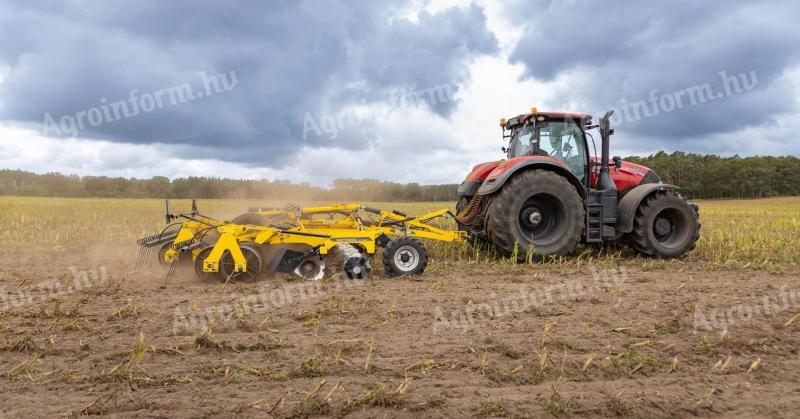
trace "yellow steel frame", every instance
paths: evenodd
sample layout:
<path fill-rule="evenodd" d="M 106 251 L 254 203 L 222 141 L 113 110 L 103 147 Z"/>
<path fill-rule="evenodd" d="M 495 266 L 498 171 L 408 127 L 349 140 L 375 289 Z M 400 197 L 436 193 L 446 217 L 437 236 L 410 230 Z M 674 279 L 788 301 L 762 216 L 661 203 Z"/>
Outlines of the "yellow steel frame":
<path fill-rule="evenodd" d="M 203 272 L 219 272 L 219 261 L 227 250 L 234 259 L 234 272 L 246 272 L 247 266 L 245 258 L 239 244 L 250 242 L 262 245 L 278 245 L 301 244 L 316 248 L 321 255 L 326 255 L 334 246 L 345 243 L 358 246 L 366 253 L 373 255 L 376 251 L 376 240 L 382 236 L 409 236 L 427 239 L 451 242 L 465 240 L 466 232 L 448 230 L 428 225 L 428 221 L 445 215 L 449 211 L 445 209 L 413 218 L 388 211 L 372 209 L 359 204 L 333 204 L 329 206 L 278 210 L 258 211 L 262 215 L 285 215 L 295 220 L 295 226 L 288 229 L 269 226 L 241 225 L 199 216 L 184 221 L 180 230 L 173 243 L 178 244 L 193 240 L 200 231 L 211 228 L 216 229 L 220 236 L 210 253 L 203 262 Z M 375 225 L 365 225 L 360 218 L 360 211 L 367 211 L 377 215 L 378 220 Z M 163 261 L 170 264 L 177 259 L 177 252 L 174 248 L 165 252 Z M 202 248 L 192 249 L 192 260 L 196 259 Z M 315 219 L 313 215 L 328 215 L 330 219 Z M 334 219 L 334 215 L 344 216 Z"/>

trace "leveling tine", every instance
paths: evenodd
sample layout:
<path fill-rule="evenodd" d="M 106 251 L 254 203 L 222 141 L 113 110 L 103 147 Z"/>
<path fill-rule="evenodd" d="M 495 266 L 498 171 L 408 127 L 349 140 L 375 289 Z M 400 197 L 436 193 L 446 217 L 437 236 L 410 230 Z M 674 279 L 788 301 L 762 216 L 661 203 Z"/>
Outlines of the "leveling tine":
<path fill-rule="evenodd" d="M 139 251 L 135 268 L 138 269 L 145 266 L 149 266 L 153 254 L 156 248 L 148 246 L 141 245 Z"/>
<path fill-rule="evenodd" d="M 183 257 L 183 252 L 179 252 L 176 257 L 169 265 L 165 278 L 165 282 L 173 278 L 181 262 L 181 258 Z"/>

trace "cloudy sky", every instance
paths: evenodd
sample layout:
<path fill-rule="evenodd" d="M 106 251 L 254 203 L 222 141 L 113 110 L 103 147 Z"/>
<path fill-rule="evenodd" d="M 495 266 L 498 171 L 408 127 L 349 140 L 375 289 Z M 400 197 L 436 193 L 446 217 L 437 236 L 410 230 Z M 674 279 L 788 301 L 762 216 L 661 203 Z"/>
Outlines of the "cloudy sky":
<path fill-rule="evenodd" d="M 659 5 L 585 1 L 287 1 L 71 1 L 0 0 L 0 168 L 85 175 L 134 176 L 205 176 L 283 179 L 326 186 L 336 177 L 366 178 L 425 183 L 458 183 L 474 163 L 501 158 L 498 119 L 522 113 L 535 106 L 542 110 L 585 112 L 597 115 L 610 108 L 618 110 L 612 154 L 648 154 L 659 150 L 744 155 L 800 155 L 800 142 L 794 138 L 800 126 L 800 2 L 787 0 L 760 4 L 742 1 L 675 1 Z"/>

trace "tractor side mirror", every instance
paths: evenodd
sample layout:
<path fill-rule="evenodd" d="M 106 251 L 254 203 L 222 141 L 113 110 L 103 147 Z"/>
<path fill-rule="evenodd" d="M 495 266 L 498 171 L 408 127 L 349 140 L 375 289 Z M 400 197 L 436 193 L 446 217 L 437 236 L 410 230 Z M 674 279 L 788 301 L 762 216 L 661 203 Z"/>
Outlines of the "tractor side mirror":
<path fill-rule="evenodd" d="M 614 156 L 612 159 L 614 163 L 615 168 L 618 170 L 622 167 L 622 160 L 620 156 Z"/>

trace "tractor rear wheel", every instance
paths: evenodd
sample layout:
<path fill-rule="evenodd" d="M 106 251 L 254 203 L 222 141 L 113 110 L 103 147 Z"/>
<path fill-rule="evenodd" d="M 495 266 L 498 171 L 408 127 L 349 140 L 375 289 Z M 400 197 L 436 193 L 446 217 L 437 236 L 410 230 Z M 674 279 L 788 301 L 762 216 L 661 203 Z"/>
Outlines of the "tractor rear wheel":
<path fill-rule="evenodd" d="M 631 246 L 641 255 L 659 258 L 678 258 L 695 248 L 696 242 L 699 238 L 699 230 L 700 226 L 697 213 L 687 200 L 677 193 L 670 191 L 664 191 L 650 195 L 639 206 L 634 221 L 634 228 L 630 235 Z"/>
<path fill-rule="evenodd" d="M 525 261 L 530 250 L 537 261 L 549 256 L 565 256 L 572 253 L 581 238 L 585 221 L 585 212 L 582 200 L 576 189 L 566 178 L 552 171 L 536 169 L 523 172 L 512 177 L 502 188 L 493 199 L 487 212 L 487 230 L 491 241 L 506 257 L 515 255 L 519 261 Z"/>

